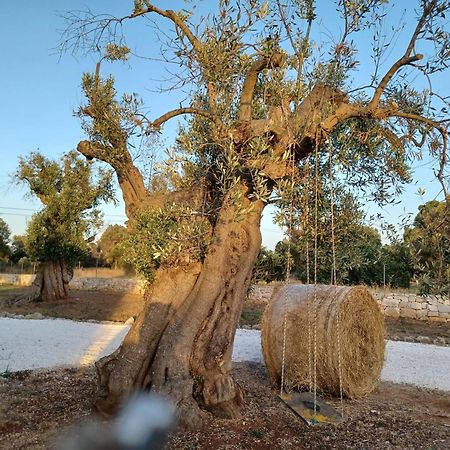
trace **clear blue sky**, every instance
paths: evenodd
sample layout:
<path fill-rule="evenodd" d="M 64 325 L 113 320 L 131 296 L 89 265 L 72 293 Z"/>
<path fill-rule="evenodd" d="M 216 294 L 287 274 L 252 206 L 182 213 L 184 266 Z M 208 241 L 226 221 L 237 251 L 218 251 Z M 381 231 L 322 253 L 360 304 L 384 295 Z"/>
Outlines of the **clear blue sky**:
<path fill-rule="evenodd" d="M 86 5 L 95 11 L 112 13 L 117 15 L 126 14 L 132 7 L 132 1 L 120 0 L 101 2 L 90 0 L 44 0 L 22 2 L 20 8 L 12 2 L 2 2 L 0 9 L 0 37 L 2 44 L 2 69 L 0 73 L 0 121 L 1 125 L 0 144 L 0 217 L 6 221 L 14 234 L 24 233 L 27 219 L 40 207 L 39 201 L 24 198 L 25 190 L 10 183 L 10 176 L 17 167 L 18 156 L 37 149 L 49 157 L 57 157 L 76 146 L 79 140 L 84 138 L 78 119 L 72 115 L 82 101 L 80 83 L 82 72 L 94 70 L 96 60 L 93 56 L 73 58 L 70 54 L 61 57 L 53 51 L 59 40 L 63 22 L 57 15 L 58 11 L 85 9 Z M 139 61 L 128 65 L 115 65 L 113 69 L 119 90 L 139 92 L 152 101 L 150 108 L 151 117 L 155 117 L 178 104 L 183 98 L 182 94 L 176 95 L 156 96 L 148 90 L 155 79 L 160 79 L 164 76 L 161 63 Z M 398 205 L 386 207 L 384 213 L 387 220 L 395 224 L 404 213 L 415 213 L 419 204 L 438 195 L 440 188 L 426 162 L 417 164 L 415 182 L 407 188 Z M 326 17 L 333 7 L 331 0 L 321 0 L 319 14 L 324 13 L 324 23 L 317 25 L 316 31 L 328 36 L 337 32 L 339 24 L 335 20 L 330 23 L 326 23 Z M 262 225 L 264 244 L 272 248 L 282 235 L 271 222 L 267 213 Z M 147 50 L 154 50 L 157 44 L 149 29 L 141 28 L 132 32 L 135 44 L 147 46 Z M 105 225 L 112 223 L 123 223 L 125 218 L 122 204 L 116 208 L 109 206 L 105 208 Z M 176 129 L 176 121 L 165 129 L 170 139 Z M 425 188 L 426 194 L 422 199 L 416 194 L 419 186 Z M 366 204 L 365 208 L 370 213 L 379 212 L 373 205 Z M 395 2 L 396 6 L 405 7 L 411 2 L 404 0 Z M 199 7 L 205 11 L 211 2 L 202 1 Z M 414 26 L 413 17 L 407 14 L 408 26 Z M 181 1 L 172 1 L 170 6 L 175 8 Z M 399 53 L 404 49 L 400 38 L 398 48 Z M 163 6 L 168 2 L 154 2 Z M 396 56 L 394 51 L 388 63 Z M 365 75 L 363 64 L 361 76 Z"/>

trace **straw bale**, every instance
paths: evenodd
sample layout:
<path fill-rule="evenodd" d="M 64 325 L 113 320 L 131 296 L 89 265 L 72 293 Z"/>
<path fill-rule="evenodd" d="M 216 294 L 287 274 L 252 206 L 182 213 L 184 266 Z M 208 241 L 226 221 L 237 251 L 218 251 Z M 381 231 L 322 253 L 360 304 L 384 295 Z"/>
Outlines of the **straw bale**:
<path fill-rule="evenodd" d="M 315 379 L 318 392 L 338 396 L 340 392 L 339 371 L 342 375 L 343 395 L 348 398 L 359 398 L 371 392 L 378 385 L 384 360 L 385 333 L 383 316 L 377 303 L 366 288 L 319 285 L 297 285 L 280 286 L 274 293 L 264 313 L 262 325 L 262 345 L 265 362 L 269 373 L 273 381 L 280 384 L 282 367 L 283 353 L 284 320 L 286 319 L 285 372 L 285 387 L 303 390 L 313 389 Z"/>

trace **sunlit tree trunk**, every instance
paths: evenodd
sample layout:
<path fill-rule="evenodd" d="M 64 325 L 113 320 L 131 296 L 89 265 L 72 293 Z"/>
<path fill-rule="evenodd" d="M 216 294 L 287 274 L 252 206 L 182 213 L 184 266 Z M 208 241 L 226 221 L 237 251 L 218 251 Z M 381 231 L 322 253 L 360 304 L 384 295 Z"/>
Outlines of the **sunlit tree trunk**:
<path fill-rule="evenodd" d="M 14 299 L 14 303 L 23 303 L 40 300 L 43 301 L 56 301 L 66 299 L 69 291 L 69 284 L 73 276 L 73 270 L 67 263 L 62 260 L 57 260 L 55 261 L 45 261 L 40 264 L 36 273 L 34 281 L 24 294 Z"/>
<path fill-rule="evenodd" d="M 238 417 L 243 400 L 242 391 L 231 375 L 231 358 L 235 332 L 251 277 L 253 266 L 260 248 L 261 239 L 259 226 L 264 203 L 259 201 L 253 202 L 253 209 L 240 221 L 236 220 L 237 215 L 236 206 L 226 201 L 221 210 L 213 235 L 213 240 L 203 263 L 197 263 L 183 269 L 159 270 L 154 283 L 148 289 L 144 307 L 121 346 L 115 353 L 99 361 L 97 365 L 102 394 L 96 405 L 103 413 L 111 414 L 130 393 L 136 389 L 155 390 L 169 397 L 176 405 L 181 423 L 188 426 L 197 425 L 203 414 L 202 410 L 211 411 L 217 416 L 231 418 Z M 250 206 L 250 201 L 246 199 L 241 207 Z"/>

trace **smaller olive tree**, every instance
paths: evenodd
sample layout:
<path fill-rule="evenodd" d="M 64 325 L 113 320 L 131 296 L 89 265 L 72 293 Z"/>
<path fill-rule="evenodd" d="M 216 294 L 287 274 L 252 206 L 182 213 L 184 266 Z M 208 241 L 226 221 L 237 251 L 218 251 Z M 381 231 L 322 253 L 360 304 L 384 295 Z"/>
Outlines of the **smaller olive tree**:
<path fill-rule="evenodd" d="M 9 244 L 10 236 L 10 230 L 8 226 L 4 220 L 0 218 L 0 259 L 7 257 L 10 255 L 11 251 Z"/>
<path fill-rule="evenodd" d="M 28 254 L 26 253 L 25 246 L 25 236 L 21 235 L 14 235 L 11 240 L 11 246 L 10 244 L 11 252 L 11 253 L 9 257 L 9 260 L 15 264 L 16 264 L 23 258 L 28 258 Z"/>
<path fill-rule="evenodd" d="M 101 214 L 98 207 L 101 202 L 113 200 L 112 179 L 112 172 L 101 168 L 94 172 L 90 163 L 73 151 L 64 155 L 60 162 L 49 160 L 37 151 L 19 159 L 19 166 L 15 176 L 19 183 L 25 183 L 30 190 L 30 194 L 36 196 L 45 207 L 33 216 L 28 226 L 25 241 L 26 252 L 32 259 L 40 263 L 34 282 L 29 291 L 21 300 L 30 301 L 38 299 L 45 300 L 55 300 L 67 297 L 69 283 L 73 275 L 73 265 L 87 252 L 87 242 L 92 239 L 96 230 L 101 223 Z"/>

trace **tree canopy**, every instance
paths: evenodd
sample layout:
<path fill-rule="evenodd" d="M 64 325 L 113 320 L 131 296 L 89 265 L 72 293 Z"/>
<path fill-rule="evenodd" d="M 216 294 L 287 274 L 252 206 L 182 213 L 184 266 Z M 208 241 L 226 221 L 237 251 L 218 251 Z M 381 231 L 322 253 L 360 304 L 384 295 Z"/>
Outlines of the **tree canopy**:
<path fill-rule="evenodd" d="M 70 264 L 74 264 L 84 253 L 87 249 L 86 240 L 93 236 L 101 221 L 100 212 L 98 208 L 101 201 L 107 201 L 113 199 L 113 194 L 111 182 L 111 172 L 100 169 L 96 175 L 92 170 L 91 164 L 78 156 L 75 152 L 66 153 L 60 162 L 47 159 L 41 153 L 32 152 L 28 157 L 20 157 L 18 170 L 16 174 L 17 181 L 27 184 L 31 194 L 37 197 L 45 207 L 33 216 L 27 228 L 25 243 L 26 250 L 29 256 L 37 261 L 57 260 L 62 259 Z"/>
<path fill-rule="evenodd" d="M 406 229 L 404 235 L 404 239 L 409 248 L 412 257 L 413 267 L 423 293 L 440 293 L 448 296 L 450 285 L 450 212 L 448 202 L 431 201 L 419 207 L 419 211 L 414 220 L 412 226 Z"/>
<path fill-rule="evenodd" d="M 4 258 L 9 256 L 11 252 L 11 250 L 9 246 L 10 234 L 10 230 L 7 224 L 4 220 L 0 218 L 0 258 Z"/>
<path fill-rule="evenodd" d="M 311 0 L 263 2 L 255 0 L 227 1 L 219 1 L 215 13 L 200 17 L 188 3 L 183 11 L 165 10 L 148 1 L 136 1 L 130 15 L 123 17 L 101 16 L 90 12 L 66 14 L 67 27 L 60 49 L 76 51 L 101 50 L 100 59 L 95 73 L 84 75 L 82 83 L 87 102 L 78 112 L 89 140 L 80 142 L 77 149 L 88 158 L 98 158 L 111 164 L 117 172 L 126 201 L 127 214 L 131 217 L 145 204 L 150 208 L 188 199 L 194 190 L 201 190 L 203 212 L 213 218 L 227 193 L 242 180 L 251 180 L 251 198 L 281 205 L 291 200 L 293 186 L 314 175 L 315 152 L 320 172 L 324 167 L 320 161 L 330 155 L 333 167 L 347 187 L 369 192 L 380 203 L 391 201 L 403 183 L 411 180 L 410 163 L 428 151 L 435 159 L 437 176 L 445 193 L 447 188 L 445 163 L 447 156 L 448 96 L 434 90 L 433 80 L 446 71 L 449 42 L 445 29 L 445 14 L 449 8 L 448 2 L 435 0 L 420 2 L 416 10 L 417 23 L 404 47 L 390 65 L 384 61 L 392 41 L 403 33 L 406 24 L 395 24 L 389 32 L 385 24 L 393 7 L 385 0 L 340 0 L 334 18 L 341 21 L 341 28 L 326 41 L 320 41 L 315 31 L 320 5 Z M 173 28 L 161 42 L 160 60 L 169 66 L 178 64 L 166 85 L 166 90 L 187 89 L 186 103 L 156 118 L 150 118 L 138 93 L 117 95 L 114 77 L 101 75 L 101 66 L 109 61 L 132 61 L 134 56 L 128 43 L 123 24 L 153 17 L 166 20 Z M 191 116 L 183 122 L 174 148 L 165 166 L 165 195 L 149 195 L 143 177 L 133 162 L 129 149 L 137 145 L 142 153 L 150 137 L 159 134 L 168 120 L 183 116 Z M 366 80 L 361 81 L 360 57 L 366 62 L 369 48 L 373 65 L 370 73 L 365 70 Z M 152 255 L 163 254 L 160 242 L 149 243 Z M 134 257 L 134 262 L 145 271 L 146 264 Z M 305 161 L 309 156 L 312 167 L 306 174 Z M 184 191 L 184 195 L 169 195 L 168 190 Z M 370 45 L 360 46 L 369 35 L 372 40 Z M 174 217 L 182 213 L 171 206 Z M 196 228 L 189 231 L 194 241 Z"/>
<path fill-rule="evenodd" d="M 78 113 L 87 138 L 77 144 L 77 150 L 89 160 L 97 159 L 108 163 L 116 173 L 130 221 L 130 252 L 137 268 L 152 284 L 147 288 L 145 306 L 120 348 L 97 364 L 101 394 L 96 406 L 106 414 L 113 412 L 133 389 L 155 389 L 172 397 L 185 424 L 194 425 L 207 410 L 223 417 L 238 417 L 243 394 L 231 375 L 232 344 L 243 301 L 261 245 L 260 222 L 265 205 L 273 203 L 288 211 L 299 185 L 313 185 L 315 211 L 319 208 L 317 193 L 323 169 L 342 184 L 371 194 L 379 202 L 390 201 L 403 183 L 409 181 L 411 162 L 427 153 L 431 156 L 444 193 L 447 189 L 447 164 L 448 93 L 435 90 L 435 80 L 449 72 L 450 40 L 445 24 L 450 2 L 441 0 L 422 0 L 407 5 L 415 9 L 416 21 L 412 28 L 396 24 L 386 26 L 397 6 L 382 0 L 337 0 L 337 9 L 320 18 L 319 4 L 311 0 L 219 0 L 210 14 L 195 13 L 195 5 L 187 0 L 179 10 L 163 9 L 154 1 L 136 0 L 125 17 L 77 12 L 66 13 L 66 29 L 61 42 L 61 51 L 95 52 L 99 58 L 95 72 L 84 74 L 82 84 L 85 100 Z M 147 61 L 164 65 L 172 76 L 162 91 L 180 90 L 186 99 L 174 102 L 162 115 L 154 116 L 138 94 L 118 93 L 114 77 L 103 72 L 110 62 L 127 60 L 132 65 L 134 56 L 139 57 L 139 43 L 127 40 L 127 30 L 142 23 L 151 25 L 145 29 L 159 44 L 159 55 L 150 54 Z M 170 119 L 185 117 L 165 165 L 166 183 L 149 183 L 134 155 L 144 153 Z M 317 31 L 328 20 L 341 26 L 325 41 Z M 317 213 L 313 218 L 314 248 L 318 241 Z M 361 71 L 359 60 L 371 53 L 370 67 L 366 58 Z M 315 260 L 313 280 L 317 280 L 318 267 Z"/>

